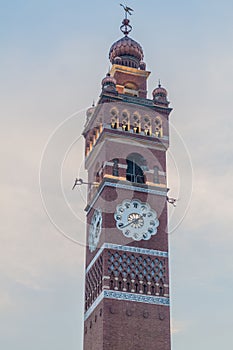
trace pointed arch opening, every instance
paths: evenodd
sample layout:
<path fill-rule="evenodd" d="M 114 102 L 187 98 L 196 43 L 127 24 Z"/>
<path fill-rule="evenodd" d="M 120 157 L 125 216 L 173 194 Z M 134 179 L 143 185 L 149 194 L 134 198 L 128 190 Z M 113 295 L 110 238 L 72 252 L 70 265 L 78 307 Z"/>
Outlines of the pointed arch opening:
<path fill-rule="evenodd" d="M 119 113 L 118 108 L 117 110 L 114 106 L 114 108 L 112 108 L 110 112 L 111 116 L 111 128 L 114 129 L 118 129 L 119 125 Z"/>
<path fill-rule="evenodd" d="M 143 169 L 146 164 L 146 161 L 140 154 L 136 153 L 132 153 L 127 157 L 126 161 L 127 165 L 126 178 L 126 180 L 136 183 L 139 183 L 144 184 L 145 182 L 145 177 Z"/>
<path fill-rule="evenodd" d="M 140 133 L 141 131 L 141 118 L 139 114 L 140 113 L 135 112 L 133 115 L 132 120 L 133 125 L 133 129 L 134 133 Z"/>
<path fill-rule="evenodd" d="M 155 119 L 155 136 L 161 138 L 159 137 L 163 137 L 163 133 L 162 120 L 160 116 L 157 116 Z"/>
<path fill-rule="evenodd" d="M 126 110 L 125 109 L 122 113 L 122 123 L 121 121 L 122 126 L 122 130 L 125 131 L 129 131 L 130 129 L 130 116 L 128 111 Z"/>

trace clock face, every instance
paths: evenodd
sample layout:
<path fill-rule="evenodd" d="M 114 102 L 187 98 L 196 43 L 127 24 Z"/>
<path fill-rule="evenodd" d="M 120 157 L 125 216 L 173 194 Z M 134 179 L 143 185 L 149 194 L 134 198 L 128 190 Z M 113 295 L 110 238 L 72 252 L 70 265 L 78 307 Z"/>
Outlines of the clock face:
<path fill-rule="evenodd" d="M 152 209 L 148 203 L 143 203 L 136 199 L 132 200 L 124 200 L 121 204 L 117 206 L 114 216 L 116 223 L 117 228 L 121 230 L 124 236 L 131 238 L 137 241 L 144 240 L 150 240 L 151 236 L 157 234 L 157 228 L 159 225 L 159 221 L 157 217 L 157 213 Z"/>
<path fill-rule="evenodd" d="M 100 236 L 102 227 L 102 213 L 100 209 L 96 209 L 93 214 L 91 221 L 89 232 L 89 248 L 92 253 L 96 248 L 99 241 Z"/>

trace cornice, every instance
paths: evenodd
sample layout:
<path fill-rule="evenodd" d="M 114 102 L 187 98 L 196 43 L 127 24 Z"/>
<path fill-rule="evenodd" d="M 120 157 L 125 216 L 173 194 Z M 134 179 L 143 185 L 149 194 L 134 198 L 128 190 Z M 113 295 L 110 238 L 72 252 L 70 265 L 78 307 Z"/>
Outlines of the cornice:
<path fill-rule="evenodd" d="M 95 203 L 104 189 L 106 187 L 110 187 L 127 190 L 132 191 L 145 193 L 152 194 L 165 197 L 167 196 L 167 187 L 151 186 L 150 186 L 146 184 L 138 184 L 134 183 L 134 184 L 130 183 L 127 180 L 119 182 L 120 181 L 116 178 L 112 179 L 113 178 L 104 177 L 104 178 L 100 184 L 94 196 L 90 202 L 91 203 L 86 206 L 85 210 L 88 216 L 88 214 L 93 207 Z"/>

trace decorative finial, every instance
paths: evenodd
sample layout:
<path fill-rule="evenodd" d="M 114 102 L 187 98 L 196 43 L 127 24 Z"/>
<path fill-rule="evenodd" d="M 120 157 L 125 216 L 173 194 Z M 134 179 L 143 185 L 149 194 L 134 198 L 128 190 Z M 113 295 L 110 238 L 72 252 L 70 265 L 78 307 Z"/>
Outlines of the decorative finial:
<path fill-rule="evenodd" d="M 95 107 L 95 100 L 93 100 L 92 107 Z"/>
<path fill-rule="evenodd" d="M 161 82 L 159 78 L 158 88 L 159 87 L 160 89 L 161 86 Z"/>
<path fill-rule="evenodd" d="M 122 6 L 125 12 L 125 17 L 120 28 L 124 35 L 127 36 L 132 30 L 132 26 L 128 23 L 130 22 L 128 18 L 128 14 L 131 15 L 134 10 L 131 8 L 122 4 L 119 5 Z"/>
<path fill-rule="evenodd" d="M 124 9 L 125 13 L 125 17 L 127 20 L 127 14 L 132 15 L 132 12 L 135 11 L 131 8 L 125 5 L 121 4 L 119 5 L 122 6 Z"/>

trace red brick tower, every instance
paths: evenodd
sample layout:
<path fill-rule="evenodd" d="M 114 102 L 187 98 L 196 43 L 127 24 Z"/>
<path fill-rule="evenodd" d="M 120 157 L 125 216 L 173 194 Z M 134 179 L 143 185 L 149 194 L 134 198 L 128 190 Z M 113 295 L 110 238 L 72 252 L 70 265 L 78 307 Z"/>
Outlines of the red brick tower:
<path fill-rule="evenodd" d="M 102 81 L 102 91 L 97 106 L 87 110 L 87 120 L 83 134 L 85 138 L 85 163 L 88 173 L 87 226 L 84 345 L 84 350 L 142 350 L 147 349 L 170 350 L 170 325 L 167 214 L 166 153 L 169 145 L 168 119 L 170 111 L 166 90 L 159 85 L 153 92 L 153 99 L 147 99 L 147 79 L 150 73 L 146 70 L 141 46 L 127 35 L 132 29 L 126 16 L 122 23 L 121 29 L 124 34 L 123 38 L 114 43 L 110 50 L 109 57 L 112 64 L 111 70 Z"/>

